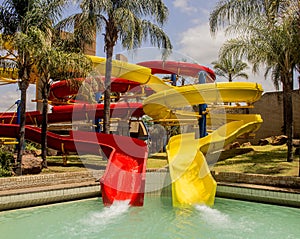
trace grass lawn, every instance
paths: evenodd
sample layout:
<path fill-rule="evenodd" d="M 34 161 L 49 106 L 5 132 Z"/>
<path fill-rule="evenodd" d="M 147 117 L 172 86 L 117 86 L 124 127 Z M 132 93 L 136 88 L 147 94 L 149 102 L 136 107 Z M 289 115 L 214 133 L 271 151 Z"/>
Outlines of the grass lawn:
<path fill-rule="evenodd" d="M 103 160 L 102 157 L 93 155 L 84 155 L 79 157 L 78 155 L 69 155 L 65 158 L 67 159 L 67 163 L 68 164 L 64 165 L 63 157 L 61 156 L 51 156 L 47 157 L 48 168 L 44 169 L 43 169 L 42 173 L 49 173 L 68 172 L 81 171 L 85 171 L 88 169 L 105 169 L 106 167 L 107 161 Z"/>
<path fill-rule="evenodd" d="M 234 152 L 239 152 L 242 150 L 231 150 L 231 156 L 226 155 L 225 160 L 223 155 L 219 158 L 222 159 L 210 168 L 216 172 L 230 172 L 247 173 L 288 176 L 298 176 L 299 160 L 299 156 L 294 156 L 294 161 L 290 163 L 286 161 L 286 146 L 277 146 L 267 145 L 265 146 L 249 146 L 245 148 L 247 153 L 241 154 Z M 67 165 L 63 167 L 63 160 L 61 156 L 56 156 L 48 157 L 48 168 L 43 170 L 43 173 L 48 173 L 82 171 L 86 170 L 87 168 L 94 169 L 105 169 L 107 161 L 98 156 L 91 155 L 87 155 L 79 157 L 75 155 L 67 156 Z M 156 169 L 165 167 L 168 165 L 166 153 L 157 153 L 149 156 L 147 163 L 147 169 Z M 229 154 L 226 150 L 223 154 Z"/>
<path fill-rule="evenodd" d="M 47 157 L 48 167 L 49 168 L 43 169 L 42 173 L 52 173 L 65 172 L 84 171 L 88 169 L 105 169 L 106 165 L 107 165 L 107 161 L 98 156 L 92 155 L 86 155 L 78 157 L 77 155 L 68 155 L 67 158 L 67 164 L 65 165 L 63 164 L 63 160 L 62 156 L 51 156 Z M 149 169 L 155 169 L 162 168 L 168 165 L 166 153 L 157 153 L 148 157 L 146 168 Z"/>
<path fill-rule="evenodd" d="M 298 176 L 299 160 L 299 156 L 294 156 L 294 162 L 287 162 L 286 159 L 287 150 L 286 146 L 277 146 L 267 145 L 265 146 L 249 146 L 254 150 L 247 153 L 239 155 L 234 156 L 230 158 L 220 161 L 214 165 L 212 169 L 216 172 L 231 172 L 246 173 L 263 174 L 281 176 Z"/>
<path fill-rule="evenodd" d="M 163 168 L 167 166 L 168 166 L 167 158 L 167 154 L 165 153 L 157 153 L 149 156 L 147 160 L 147 169 L 152 169 Z"/>

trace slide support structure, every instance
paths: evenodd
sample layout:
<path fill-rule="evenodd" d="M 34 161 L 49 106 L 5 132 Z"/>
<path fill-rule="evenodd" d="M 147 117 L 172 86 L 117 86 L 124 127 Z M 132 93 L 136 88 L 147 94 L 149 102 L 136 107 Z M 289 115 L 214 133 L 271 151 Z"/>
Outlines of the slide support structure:
<path fill-rule="evenodd" d="M 207 104 L 200 104 L 198 105 L 199 109 L 199 115 L 202 117 L 198 119 L 199 131 L 199 138 L 202 138 L 206 136 L 207 135 L 206 126 L 206 114 Z M 206 82 L 206 72 L 204 71 L 200 71 L 198 74 L 198 80 L 199 84 L 205 84 Z"/>

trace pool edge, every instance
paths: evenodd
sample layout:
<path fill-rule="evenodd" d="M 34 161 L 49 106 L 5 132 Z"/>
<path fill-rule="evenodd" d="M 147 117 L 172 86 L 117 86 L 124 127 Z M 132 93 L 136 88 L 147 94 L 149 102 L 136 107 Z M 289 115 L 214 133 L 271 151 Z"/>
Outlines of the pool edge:
<path fill-rule="evenodd" d="M 79 182 L 68 184 L 62 184 L 28 188 L 23 188 L 16 190 L 12 190 L 2 191 L 0 194 L 0 211 L 1 211 L 48 204 L 76 200 L 101 196 L 100 185 L 96 180 L 91 180 L 83 182 Z M 221 197 L 265 203 L 266 203 L 300 208 L 300 190 L 296 189 L 274 187 L 241 183 L 218 182 L 216 197 Z M 161 171 L 151 171 L 146 173 L 146 187 L 145 194 L 148 196 L 171 196 L 171 179 L 167 170 L 163 170 Z M 38 177 L 39 175 L 29 177 Z M 28 178 L 29 181 L 32 178 Z"/>

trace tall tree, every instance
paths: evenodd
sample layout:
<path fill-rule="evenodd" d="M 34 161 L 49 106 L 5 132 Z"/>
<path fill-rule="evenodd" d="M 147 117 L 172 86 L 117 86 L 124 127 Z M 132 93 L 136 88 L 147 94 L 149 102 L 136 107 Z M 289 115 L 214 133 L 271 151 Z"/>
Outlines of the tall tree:
<path fill-rule="evenodd" d="M 96 32 L 102 33 L 103 29 L 104 41 L 104 48 L 106 55 L 105 88 L 104 93 L 104 108 L 103 131 L 105 133 L 110 133 L 110 105 L 112 62 L 114 48 L 118 41 L 119 41 L 124 48 L 129 49 L 137 48 L 145 41 L 149 40 L 151 44 L 163 49 L 163 53 L 166 54 L 171 50 L 172 46 L 168 37 L 162 29 L 163 24 L 166 22 L 168 15 L 168 10 L 162 0 L 148 0 L 130 1 L 108 0 L 82 0 L 80 5 L 82 12 L 71 16 L 68 20 L 61 23 L 61 27 L 66 26 L 72 22 L 74 27 L 76 20 L 78 25 L 77 34 L 84 40 L 89 40 L 83 32 L 89 32 L 86 30 L 96 29 Z"/>
<path fill-rule="evenodd" d="M 213 61 L 212 64 L 215 70 L 216 75 L 218 75 L 225 78 L 230 82 L 232 82 L 235 78 L 239 78 L 237 77 L 248 79 L 248 75 L 243 71 L 248 68 L 248 64 L 239 59 L 234 58 L 231 54 L 227 54 L 226 56 L 220 57 L 218 61 Z"/>
<path fill-rule="evenodd" d="M 51 81 L 62 80 L 77 77 L 85 77 L 92 69 L 92 65 L 90 59 L 85 56 L 75 45 L 71 47 L 62 43 L 66 39 L 62 39 L 63 34 L 57 33 L 49 18 L 49 25 L 46 31 L 42 31 L 37 27 L 33 25 L 28 27 L 32 39 L 28 42 L 32 42 L 31 56 L 37 78 L 37 90 L 41 92 L 42 100 L 42 122 L 41 137 L 42 159 L 42 166 L 47 168 L 47 163 L 46 159 L 47 153 L 47 137 L 48 115 L 48 100 Z M 48 7 L 48 1 L 37 1 L 33 3 L 34 11 L 28 12 L 23 20 L 29 22 L 33 19 L 40 19 L 44 14 Z M 25 42 L 26 40 L 20 39 L 20 42 Z"/>
<path fill-rule="evenodd" d="M 34 46 L 33 41 L 34 33 L 30 27 L 36 27 L 43 32 L 48 32 L 49 27 L 51 27 L 52 21 L 56 21 L 62 11 L 62 6 L 64 6 L 67 0 L 6 0 L 0 7 L 0 30 L 2 34 L 3 42 L 10 40 L 12 48 L 6 49 L 8 53 L 15 61 L 18 69 L 19 81 L 19 86 L 21 93 L 20 113 L 21 115 L 20 119 L 19 144 L 17 158 L 17 173 L 22 175 L 22 163 L 23 147 L 25 139 L 25 127 L 26 95 L 29 84 L 33 83 L 31 78 L 33 69 L 33 65 L 34 60 L 32 57 L 32 53 Z M 31 18 L 29 15 L 36 11 L 37 3 L 42 3 L 44 3 L 43 14 L 38 15 L 34 13 Z"/>
<path fill-rule="evenodd" d="M 224 54 L 230 52 L 239 57 L 244 56 L 247 60 L 253 64 L 253 70 L 256 72 L 261 64 L 267 66 L 266 74 L 272 72 L 273 81 L 282 83 L 283 87 L 284 124 L 288 138 L 287 147 L 288 145 L 287 161 L 293 161 L 292 147 L 293 131 L 293 106 L 292 101 L 293 79 L 293 71 L 296 65 L 299 65 L 299 48 L 298 21 L 295 17 L 295 11 L 291 14 L 288 10 L 291 4 L 296 4 L 296 0 L 291 1 L 283 0 L 272 0 L 268 1 L 260 0 L 253 0 L 249 1 L 243 0 L 229 0 L 225 1 L 220 1 L 210 16 L 210 24 L 211 30 L 214 34 L 222 24 L 227 24 L 227 30 L 235 32 L 239 36 L 226 42 L 222 50 Z"/>
<path fill-rule="evenodd" d="M 34 54 L 36 62 L 35 68 L 36 67 L 39 79 L 39 83 L 38 86 L 42 96 L 42 122 L 41 137 L 42 159 L 42 166 L 47 168 L 47 163 L 46 159 L 47 153 L 47 137 L 48 115 L 48 99 L 50 90 L 51 82 L 58 80 L 72 79 L 78 77 L 84 77 L 88 75 L 92 70 L 92 64 L 89 58 L 84 55 L 77 52 L 70 52 L 69 47 L 66 52 L 65 50 L 55 46 L 55 40 L 51 43 L 45 41 L 46 37 L 42 32 L 39 33 L 41 34 L 40 39 L 41 43 L 39 48 L 36 48 Z"/>

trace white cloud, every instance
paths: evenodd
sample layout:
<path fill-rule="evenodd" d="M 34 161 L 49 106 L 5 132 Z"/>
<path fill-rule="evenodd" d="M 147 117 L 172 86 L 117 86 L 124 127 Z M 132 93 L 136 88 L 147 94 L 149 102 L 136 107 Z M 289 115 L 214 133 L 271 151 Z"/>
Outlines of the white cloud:
<path fill-rule="evenodd" d="M 0 114 L 3 112 L 7 112 L 8 109 L 11 109 L 8 111 L 12 112 L 16 111 L 17 107 L 15 104 L 16 101 L 20 99 L 20 92 L 18 89 L 17 85 L 6 85 L 4 86 L 0 86 Z M 32 99 L 35 99 L 35 85 L 32 85 L 28 88 L 27 93 L 27 111 L 30 111 L 35 110 L 35 103 L 31 102 Z"/>
<path fill-rule="evenodd" d="M 210 65 L 210 63 L 218 58 L 218 52 L 221 46 L 226 40 L 224 32 L 219 32 L 214 38 L 211 36 L 208 23 L 204 23 L 188 29 L 182 33 L 181 41 L 180 39 L 179 45 L 180 51 L 189 56 L 195 59 L 200 63 L 206 65 Z"/>
<path fill-rule="evenodd" d="M 189 2 L 191 1 L 189 0 L 174 0 L 173 3 L 173 5 L 175 8 L 179 8 L 181 11 L 186 13 L 189 14 L 197 12 L 197 9 L 191 6 Z"/>
<path fill-rule="evenodd" d="M 218 54 L 219 50 L 224 42 L 228 39 L 223 31 L 219 31 L 215 37 L 211 36 L 208 23 L 201 24 L 201 23 L 196 26 L 188 29 L 182 33 L 181 39 L 179 43 L 180 50 L 179 51 L 188 56 L 194 59 L 200 64 L 207 66 L 212 68 L 211 62 L 218 59 Z M 260 83 L 263 87 L 265 91 L 274 91 L 275 89 L 271 81 L 264 78 L 264 70 L 262 69 L 259 73 L 254 75 L 251 70 L 247 71 L 249 78 L 248 80 L 241 79 L 241 81 L 250 81 Z M 224 79 L 217 77 L 218 81 L 224 81 Z"/>

